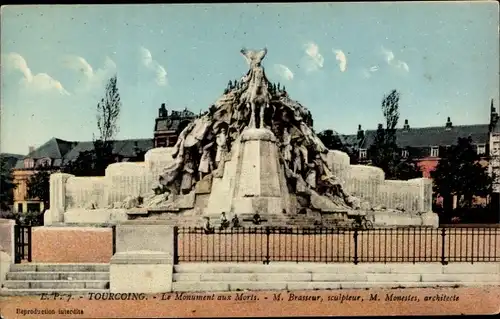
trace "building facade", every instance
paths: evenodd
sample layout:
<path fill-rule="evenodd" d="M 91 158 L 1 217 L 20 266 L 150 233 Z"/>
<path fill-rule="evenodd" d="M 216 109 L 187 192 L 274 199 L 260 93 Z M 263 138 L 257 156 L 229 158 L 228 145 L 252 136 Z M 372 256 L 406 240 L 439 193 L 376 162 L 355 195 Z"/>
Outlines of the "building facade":
<path fill-rule="evenodd" d="M 489 124 L 459 125 L 454 125 L 449 116 L 443 126 L 435 127 L 411 128 L 408 119 L 405 119 L 403 127 L 396 130 L 396 137 L 402 158 L 411 157 L 416 159 L 424 177 L 431 178 L 431 173 L 437 166 L 442 155 L 448 147 L 457 143 L 458 138 L 465 138 L 470 137 L 477 153 L 481 158 L 480 164 L 488 168 L 489 173 L 496 178 L 493 187 L 493 193 L 489 201 L 494 205 L 498 205 L 500 190 L 500 125 L 499 115 L 494 106 L 492 99 L 491 104 Z M 351 147 L 360 164 L 371 164 L 369 149 L 376 137 L 377 130 L 363 130 L 360 124 L 356 135 L 347 135 L 342 137 L 342 142 Z"/>
<path fill-rule="evenodd" d="M 28 180 L 35 174 L 42 169 L 47 169 L 52 172 L 58 172 L 67 163 L 76 159 L 81 152 L 88 151 L 93 149 L 93 142 L 89 141 L 67 141 L 55 138 L 52 138 L 41 146 L 35 149 L 30 148 L 30 152 L 23 158 L 18 160 L 16 164 L 12 169 L 12 173 L 14 182 L 17 186 L 14 192 L 14 201 L 13 210 L 16 212 L 39 212 L 44 211 L 45 207 L 43 202 L 37 198 L 30 198 L 28 194 Z M 133 160 L 153 147 L 153 139 L 136 139 L 134 140 L 116 140 L 113 144 L 113 152 L 116 157 L 116 162 Z"/>
<path fill-rule="evenodd" d="M 44 211 L 45 208 L 43 202 L 36 198 L 29 198 L 28 193 L 28 182 L 31 177 L 43 167 L 53 172 L 59 171 L 65 164 L 76 159 L 81 152 L 92 150 L 94 146 L 92 141 L 67 141 L 57 138 L 53 138 L 38 148 L 30 147 L 28 155 L 18 159 L 15 165 L 12 169 L 14 182 L 18 185 L 14 191 L 14 203 L 13 208 L 14 212 Z M 116 162 L 131 161 L 136 160 L 142 156 L 149 150 L 155 147 L 169 147 L 175 145 L 179 134 L 196 116 L 194 113 L 186 109 L 179 111 L 172 110 L 169 114 L 164 102 L 158 110 L 158 116 L 155 120 L 154 135 L 153 139 L 139 139 L 119 140 L 113 141 L 113 152 Z"/>

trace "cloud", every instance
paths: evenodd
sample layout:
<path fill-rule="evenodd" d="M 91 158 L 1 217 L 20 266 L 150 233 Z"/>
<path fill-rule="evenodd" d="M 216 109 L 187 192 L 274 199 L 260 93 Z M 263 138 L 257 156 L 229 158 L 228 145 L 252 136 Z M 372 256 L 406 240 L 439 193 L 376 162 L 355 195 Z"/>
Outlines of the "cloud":
<path fill-rule="evenodd" d="M 167 73 L 164 67 L 161 65 L 155 60 L 154 60 L 150 51 L 144 47 L 140 47 L 141 55 L 141 61 L 144 66 L 153 71 L 157 74 L 155 79 L 156 83 L 160 86 L 166 86 L 167 84 Z"/>
<path fill-rule="evenodd" d="M 7 70 L 16 70 L 22 73 L 23 77 L 19 83 L 27 88 L 37 91 L 44 92 L 54 90 L 63 95 L 71 95 L 65 89 L 61 83 L 46 73 L 39 73 L 34 75 L 28 65 L 25 59 L 20 54 L 13 52 L 14 53 L 2 54 L 2 68 L 5 68 Z"/>
<path fill-rule="evenodd" d="M 409 67 L 407 63 L 403 61 L 400 60 L 396 60 L 393 52 L 387 49 L 383 48 L 382 47 L 382 51 L 384 55 L 387 64 L 393 67 L 404 70 L 404 71 L 409 72 Z"/>
<path fill-rule="evenodd" d="M 65 55 L 63 63 L 66 68 L 71 69 L 84 75 L 86 80 L 81 86 L 77 88 L 77 91 L 87 91 L 92 90 L 96 88 L 102 88 L 105 82 L 112 76 L 116 73 L 117 66 L 114 61 L 107 57 L 105 59 L 103 67 L 96 70 L 82 57 L 74 55 Z"/>
<path fill-rule="evenodd" d="M 281 64 L 275 64 L 275 69 L 277 74 L 278 73 L 283 79 L 288 80 L 293 80 L 294 76 L 293 72 L 286 66 Z"/>
<path fill-rule="evenodd" d="M 379 67 L 377 66 L 374 66 L 370 67 L 369 71 L 371 72 L 375 72 L 379 70 Z"/>
<path fill-rule="evenodd" d="M 315 71 L 320 69 L 323 68 L 324 64 L 324 57 L 320 54 L 318 45 L 313 42 L 310 42 L 305 45 L 306 60 L 306 64 L 305 66 L 307 71 L 312 72 L 310 71 Z"/>
<path fill-rule="evenodd" d="M 339 61 L 339 68 L 341 72 L 345 72 L 346 71 L 347 63 L 347 59 L 343 51 L 341 50 L 333 50 L 336 56 L 336 60 Z"/>

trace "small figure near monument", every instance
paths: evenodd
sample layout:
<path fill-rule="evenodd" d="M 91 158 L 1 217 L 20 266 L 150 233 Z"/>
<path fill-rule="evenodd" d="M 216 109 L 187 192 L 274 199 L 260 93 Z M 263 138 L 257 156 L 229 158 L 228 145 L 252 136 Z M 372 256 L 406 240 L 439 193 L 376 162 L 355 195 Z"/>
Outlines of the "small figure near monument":
<path fill-rule="evenodd" d="M 252 220 L 253 224 L 258 225 L 260 225 L 262 221 L 261 217 L 259 213 L 255 213 L 253 216 Z"/>
<path fill-rule="evenodd" d="M 220 229 L 224 229 L 228 228 L 230 223 L 229 222 L 226 216 L 225 212 L 222 212 L 221 214 L 220 225 Z"/>
<path fill-rule="evenodd" d="M 236 213 L 233 217 L 231 223 L 232 221 L 232 227 L 235 228 L 241 227 L 239 219 Z"/>
<path fill-rule="evenodd" d="M 198 168 L 199 174 L 199 179 L 201 180 L 205 176 L 210 173 L 213 169 L 212 157 L 211 156 L 210 152 L 211 148 L 214 143 L 212 142 L 203 147 L 201 151 L 202 153 L 199 166 Z"/>
<path fill-rule="evenodd" d="M 204 217 L 205 221 L 204 228 L 205 233 L 208 234 L 214 233 L 215 229 L 210 223 L 210 218 L 208 217 Z"/>

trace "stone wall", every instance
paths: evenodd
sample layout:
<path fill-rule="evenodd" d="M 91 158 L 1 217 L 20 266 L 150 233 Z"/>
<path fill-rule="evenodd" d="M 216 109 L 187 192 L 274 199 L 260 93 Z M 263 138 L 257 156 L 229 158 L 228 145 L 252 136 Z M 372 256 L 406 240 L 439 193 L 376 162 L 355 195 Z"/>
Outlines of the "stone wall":
<path fill-rule="evenodd" d="M 0 219 L 0 251 L 4 252 L 8 255 L 14 260 L 15 249 L 14 246 L 14 231 L 15 221 L 10 219 Z"/>
<path fill-rule="evenodd" d="M 0 219 L 0 287 L 1 287 L 6 277 L 7 272 L 9 271 L 10 267 L 14 262 L 15 258 L 14 235 L 14 231 L 15 221 L 7 219 Z"/>
<path fill-rule="evenodd" d="M 327 157 L 327 161 L 328 167 L 337 178 L 339 178 L 343 186 L 345 186 L 349 178 L 350 164 L 350 159 L 347 153 L 335 150 L 329 150 Z"/>
<path fill-rule="evenodd" d="M 105 177 L 82 177 L 70 176 L 66 182 L 66 209 L 77 208 L 85 208 L 90 209 L 93 205 L 95 208 L 102 207 L 106 207 L 106 203 L 104 200 L 106 186 L 106 181 Z"/>
<path fill-rule="evenodd" d="M 377 167 L 361 165 L 350 165 L 350 166 L 346 188 L 347 192 L 359 198 L 363 201 L 367 201 L 374 204 L 378 199 L 380 186 L 384 181 L 385 175 L 382 169 Z"/>
<path fill-rule="evenodd" d="M 109 263 L 113 254 L 113 243 L 112 228 L 80 227 L 32 227 L 32 262 L 39 263 Z"/>
<path fill-rule="evenodd" d="M 153 180 L 153 176 L 149 170 L 146 163 L 125 163 L 117 163 L 109 165 L 106 170 L 107 189 L 105 193 L 107 205 L 111 205 L 114 203 L 120 202 L 130 196 L 136 197 L 141 196 L 145 196 L 149 193 L 151 193 L 154 186 L 158 182 Z"/>
<path fill-rule="evenodd" d="M 173 161 L 172 154 L 173 148 L 155 148 L 145 153 L 145 163 L 115 163 L 108 166 L 105 175 L 101 177 L 78 177 L 69 174 L 57 173 L 51 175 L 50 182 L 50 199 L 51 207 L 49 211 L 45 213 L 44 224 L 49 225 L 63 222 L 72 223 L 105 223 L 126 220 L 126 215 L 124 211 L 119 209 L 113 209 L 113 204 L 122 201 L 130 196 L 147 196 L 158 183 L 158 178 L 164 167 L 168 166 Z"/>

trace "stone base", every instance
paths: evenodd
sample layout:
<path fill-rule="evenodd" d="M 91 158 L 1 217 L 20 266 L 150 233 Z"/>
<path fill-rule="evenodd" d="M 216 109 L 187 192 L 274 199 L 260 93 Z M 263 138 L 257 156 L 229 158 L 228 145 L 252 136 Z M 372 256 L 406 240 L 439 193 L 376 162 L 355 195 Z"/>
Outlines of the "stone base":
<path fill-rule="evenodd" d="M 75 208 L 64 212 L 64 223 L 69 224 L 93 224 L 112 223 L 112 224 L 128 220 L 127 210 L 123 209 L 93 209 Z"/>
<path fill-rule="evenodd" d="M 153 251 L 131 251 L 127 252 L 116 253 L 111 260 L 110 265 L 110 292 L 115 293 L 160 293 L 172 291 L 172 285 L 173 267 L 169 254 Z"/>

